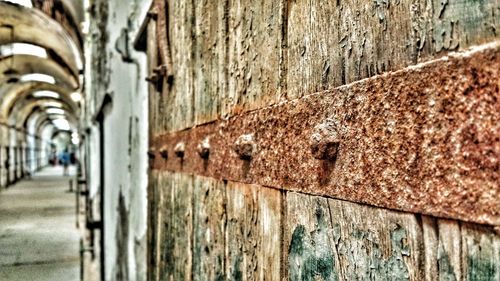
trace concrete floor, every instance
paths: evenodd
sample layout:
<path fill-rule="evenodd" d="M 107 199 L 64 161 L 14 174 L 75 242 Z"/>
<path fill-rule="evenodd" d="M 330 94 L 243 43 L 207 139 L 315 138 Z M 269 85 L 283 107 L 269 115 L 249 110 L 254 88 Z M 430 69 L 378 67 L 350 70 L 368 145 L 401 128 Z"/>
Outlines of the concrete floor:
<path fill-rule="evenodd" d="M 74 281 L 79 280 L 79 243 L 80 235 L 75 226 L 75 194 L 67 192 L 69 187 L 69 177 L 63 177 L 61 167 L 51 167 L 43 170 L 30 180 L 24 180 L 0 192 L 0 280 L 17 281 Z"/>

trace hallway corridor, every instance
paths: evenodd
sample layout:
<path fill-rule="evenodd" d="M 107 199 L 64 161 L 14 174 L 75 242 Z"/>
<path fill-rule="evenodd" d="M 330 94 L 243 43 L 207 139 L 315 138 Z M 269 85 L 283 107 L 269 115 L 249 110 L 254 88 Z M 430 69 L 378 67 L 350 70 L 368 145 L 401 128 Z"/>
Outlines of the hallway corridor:
<path fill-rule="evenodd" d="M 68 192 L 70 177 L 62 177 L 62 167 L 49 167 L 34 175 L 32 179 L 23 180 L 0 193 L 0 280 L 19 281 L 35 280 L 40 281 L 68 281 L 79 280 L 79 233 L 75 225 L 75 194 Z"/>

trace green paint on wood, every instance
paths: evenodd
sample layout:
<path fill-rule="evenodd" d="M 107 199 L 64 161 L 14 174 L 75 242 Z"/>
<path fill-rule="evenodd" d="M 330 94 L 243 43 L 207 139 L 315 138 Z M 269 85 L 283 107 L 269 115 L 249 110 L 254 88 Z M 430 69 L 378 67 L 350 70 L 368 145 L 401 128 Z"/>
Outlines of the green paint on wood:
<path fill-rule="evenodd" d="M 335 262 L 329 241 L 328 230 L 327 223 L 322 209 L 317 208 L 315 213 L 316 217 L 316 227 L 312 232 L 308 233 L 303 225 L 298 225 L 294 230 L 291 240 L 289 250 L 289 280 L 316 281 L 316 280 L 329 281 L 339 280 L 338 274 L 335 270 Z"/>
<path fill-rule="evenodd" d="M 403 242 L 407 237 L 406 231 L 398 225 L 395 230 L 390 232 L 391 244 L 392 249 L 390 257 L 384 257 L 377 236 L 372 232 L 358 229 L 354 229 L 348 238 L 339 240 L 337 247 L 339 250 L 339 255 L 347 259 L 344 278 L 348 280 L 409 280 L 409 271 L 402 257 L 410 254 Z"/>
<path fill-rule="evenodd" d="M 442 245 L 441 245 L 438 251 L 438 257 L 439 279 L 441 281 L 455 281 L 457 280 L 455 274 L 453 266 L 451 264 L 449 256 L 444 250 Z"/>
<path fill-rule="evenodd" d="M 468 275 L 467 280 L 472 281 L 494 281 L 496 277 L 496 265 L 491 261 L 487 259 L 479 257 L 469 256 L 468 259 Z"/>

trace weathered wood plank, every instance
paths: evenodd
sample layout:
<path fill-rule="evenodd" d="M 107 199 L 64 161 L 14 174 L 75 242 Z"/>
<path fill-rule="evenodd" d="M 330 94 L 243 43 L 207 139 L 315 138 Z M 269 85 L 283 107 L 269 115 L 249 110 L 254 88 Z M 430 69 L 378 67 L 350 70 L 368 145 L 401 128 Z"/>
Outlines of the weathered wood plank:
<path fill-rule="evenodd" d="M 241 0 L 229 0 L 228 57 L 227 66 L 229 70 L 228 77 L 228 88 L 227 95 L 223 95 L 222 115 L 230 115 L 275 103 L 278 99 L 280 79 L 279 70 L 282 37 L 281 33 L 283 1 L 274 1 L 270 0 L 254 1 L 251 6 Z"/>
<path fill-rule="evenodd" d="M 227 188 L 227 201 L 226 256 L 227 270 L 226 274 L 228 280 L 280 280 L 281 268 L 281 193 L 277 190 L 256 186 L 233 183 L 228 183 Z"/>
<path fill-rule="evenodd" d="M 335 230 L 331 223 L 329 208 L 327 199 L 318 197 L 302 195 L 297 193 L 289 192 L 286 195 L 286 229 L 284 230 L 285 246 L 286 247 L 284 263 L 287 268 L 287 274 L 286 279 L 294 281 L 303 280 L 341 280 L 343 269 L 339 259 L 338 250 L 335 244 L 340 235 L 340 230 L 338 226 Z"/>
<path fill-rule="evenodd" d="M 491 227 L 462 223 L 458 221 L 432 218 L 413 214 L 394 211 L 337 200 L 289 192 L 287 196 L 287 211 L 285 235 L 287 248 L 288 276 L 289 280 L 314 280 L 320 276 L 324 280 L 499 280 L 500 274 L 500 237 Z"/>
<path fill-rule="evenodd" d="M 226 13 L 227 5 L 227 0 L 212 1 L 204 0 L 196 2 L 195 21 L 195 34 L 194 38 L 195 62 L 194 74 L 195 80 L 194 91 L 195 89 L 194 104 L 195 124 L 200 124 L 217 119 L 220 110 L 221 104 L 224 100 L 218 95 L 223 95 L 227 90 L 227 69 L 226 65 L 227 33 L 227 17 Z"/>
<path fill-rule="evenodd" d="M 423 268 L 425 277 L 425 280 L 462 280 L 462 263 L 460 251 L 460 247 L 461 239 L 459 222 L 450 220 L 440 220 L 432 217 L 422 216 L 422 229 L 424 241 L 424 250 L 422 254 L 424 257 L 424 264 Z"/>
<path fill-rule="evenodd" d="M 226 219 L 225 202 L 226 198 L 225 193 L 225 187 L 222 181 L 200 177 L 194 177 L 193 202 L 193 236 L 193 280 L 225 280 L 225 231 Z"/>
<path fill-rule="evenodd" d="M 288 76 L 287 94 L 290 99 L 311 93 L 332 88 L 388 71 L 396 70 L 431 58 L 441 51 L 461 49 L 495 39 L 499 24 L 497 12 L 499 2 L 494 0 L 480 1 L 444 1 L 440 0 L 426 1 L 422 0 L 380 1 L 349 0 L 345 1 L 316 1 L 298 0 L 289 2 L 288 30 L 287 35 L 288 47 Z"/>
<path fill-rule="evenodd" d="M 162 125 L 162 130 L 157 132 L 165 131 L 170 132 L 186 128 L 193 125 L 194 117 L 194 52 L 194 42 L 193 38 L 194 30 L 194 7 L 192 1 L 168 1 L 169 5 L 169 25 L 168 29 L 170 41 L 173 67 L 173 84 L 169 85 L 164 80 L 163 92 L 158 103 L 160 114 L 163 118 Z"/>
<path fill-rule="evenodd" d="M 460 225 L 462 239 L 461 244 L 461 249 L 455 251 L 461 251 L 462 255 L 462 265 L 464 268 L 462 279 L 470 281 L 489 281 L 500 280 L 500 235 L 490 227 L 489 227 L 464 223 Z"/>
<path fill-rule="evenodd" d="M 156 92 L 156 87 L 150 82 L 148 86 L 149 100 L 148 120 L 149 122 L 149 135 L 151 140 L 155 133 L 159 132 L 159 118 L 160 120 L 159 111 L 159 100 L 160 94 Z M 147 28 L 147 41 L 148 73 L 148 77 L 150 77 L 154 74 L 153 70 L 158 64 L 158 47 L 156 37 L 156 22 L 154 19 L 150 19 Z"/>
<path fill-rule="evenodd" d="M 156 281 L 158 277 L 159 262 L 158 253 L 158 244 L 160 243 L 160 239 L 158 237 L 158 211 L 156 207 L 158 200 L 156 191 L 159 184 L 159 172 L 155 171 L 150 171 L 149 177 L 148 192 L 148 202 L 150 202 L 148 205 L 148 228 L 147 232 L 148 238 L 148 244 L 147 248 L 148 254 L 148 280 Z"/>
<path fill-rule="evenodd" d="M 173 255 L 172 259 L 174 264 L 174 271 L 170 280 L 191 280 L 192 274 L 192 250 L 193 228 L 192 214 L 193 196 L 193 179 L 191 175 L 176 173 L 174 176 L 175 183 L 173 192 L 174 194 L 172 198 L 173 202 L 173 226 L 172 235 L 175 239 L 173 249 Z"/>
<path fill-rule="evenodd" d="M 421 280 L 422 276 L 420 265 L 420 247 L 422 239 L 418 223 L 414 215 L 402 213 L 341 201 L 292 193 L 287 193 L 287 227 L 286 232 L 288 244 L 288 279 L 293 280 L 315 280 L 314 278 L 321 277 L 325 280 Z"/>
<path fill-rule="evenodd" d="M 173 235 L 173 189 L 175 178 L 173 173 L 166 173 L 160 177 L 161 179 L 158 185 L 158 197 L 155 203 L 157 209 L 158 223 L 157 227 L 158 229 L 158 236 L 160 240 L 158 244 L 159 245 L 158 254 L 159 259 L 158 270 L 158 280 L 167 281 L 174 271 L 174 254 L 173 250 L 176 239 Z"/>
<path fill-rule="evenodd" d="M 453 50 L 462 49 L 474 45 L 489 42 L 498 38 L 498 29 L 500 26 L 498 10 L 500 7 L 500 3 L 495 0 L 478 1 L 458 0 L 432 0 L 432 18 L 429 23 L 427 29 L 430 33 L 427 41 L 432 44 L 433 52 L 439 52 L 447 50 Z"/>
<path fill-rule="evenodd" d="M 491 227 L 464 223 L 457 221 L 432 218 L 424 215 L 422 219 L 424 243 L 424 253 L 425 257 L 424 262 L 425 280 L 499 280 L 500 276 L 500 238 Z"/>

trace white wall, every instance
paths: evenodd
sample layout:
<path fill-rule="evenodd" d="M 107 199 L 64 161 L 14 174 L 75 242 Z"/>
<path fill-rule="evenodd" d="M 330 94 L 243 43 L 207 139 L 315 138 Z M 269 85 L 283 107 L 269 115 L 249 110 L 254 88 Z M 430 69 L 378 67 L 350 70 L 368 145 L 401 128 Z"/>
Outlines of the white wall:
<path fill-rule="evenodd" d="M 146 73 L 146 55 L 133 51 L 132 42 L 150 5 L 149 1 L 137 1 L 127 2 L 116 0 L 109 0 L 108 40 L 106 50 L 93 50 L 94 41 L 88 40 L 85 52 L 87 57 L 86 112 L 84 123 L 92 128 L 92 134 L 84 140 L 90 144 L 90 193 L 95 199 L 98 195 L 99 181 L 99 129 L 92 119 L 98 109 L 103 98 L 106 93 L 112 96 L 112 103 L 106 111 L 104 123 L 105 193 L 104 229 L 105 233 L 105 256 L 106 280 L 118 280 L 118 274 L 127 276 L 126 280 L 146 280 L 146 245 L 147 175 L 148 117 Z M 109 83 L 105 85 L 95 85 L 95 80 L 89 80 L 95 60 L 102 59 L 103 55 L 107 56 L 107 67 L 109 71 Z M 115 48 L 115 42 L 121 37 L 123 28 L 128 29 L 129 41 L 129 48 L 133 62 L 124 62 Z M 120 196 L 126 210 L 125 214 L 119 212 Z M 94 32 L 95 25 L 91 25 L 90 33 Z M 128 225 L 122 225 L 125 220 Z"/>

